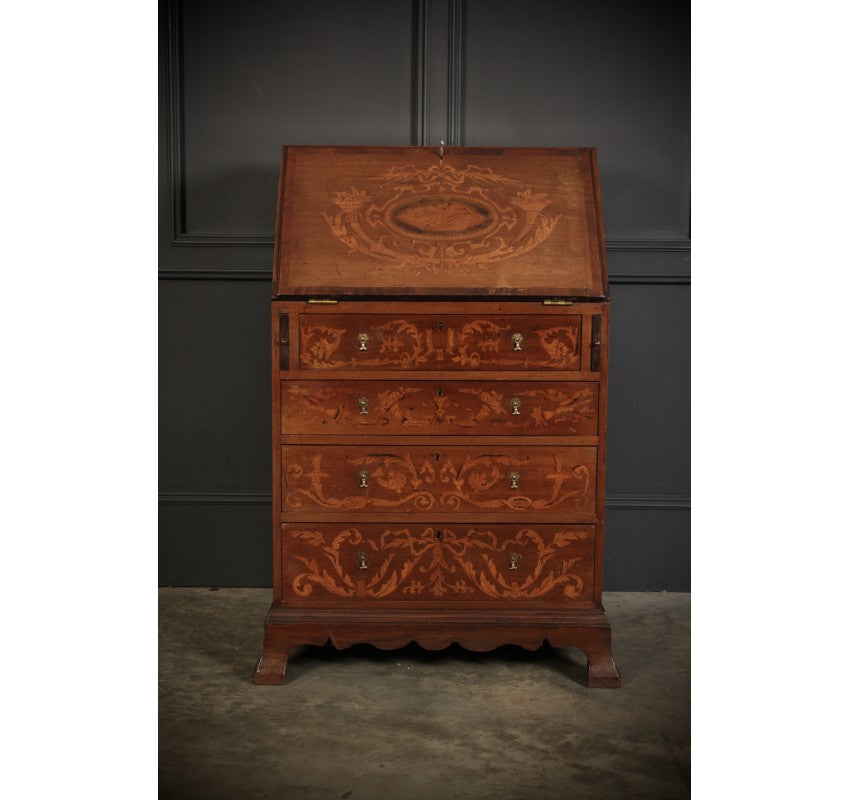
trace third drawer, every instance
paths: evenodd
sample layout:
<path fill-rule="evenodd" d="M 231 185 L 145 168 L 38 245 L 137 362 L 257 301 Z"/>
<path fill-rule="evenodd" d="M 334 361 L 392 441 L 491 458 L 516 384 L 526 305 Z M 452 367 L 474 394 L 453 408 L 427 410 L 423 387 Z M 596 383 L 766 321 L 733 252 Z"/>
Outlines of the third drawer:
<path fill-rule="evenodd" d="M 304 445 L 286 445 L 281 448 L 283 510 L 297 513 L 317 511 L 353 514 L 383 512 L 488 512 L 509 513 L 538 512 L 564 514 L 593 514 L 596 500 L 597 448 L 589 446 L 503 446 L 499 444 L 468 446 L 377 445 L 371 446 L 330 445 L 319 447 Z"/>

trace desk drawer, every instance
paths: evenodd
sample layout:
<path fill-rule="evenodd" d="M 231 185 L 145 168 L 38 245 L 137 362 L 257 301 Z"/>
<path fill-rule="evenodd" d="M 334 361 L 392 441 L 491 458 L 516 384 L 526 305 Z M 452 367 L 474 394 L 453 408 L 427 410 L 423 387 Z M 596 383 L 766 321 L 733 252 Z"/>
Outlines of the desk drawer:
<path fill-rule="evenodd" d="M 416 314 L 401 316 L 383 315 L 329 314 L 316 318 L 306 315 L 299 320 L 300 364 L 303 370 L 325 370 L 377 369 L 382 370 L 578 370 L 580 366 L 581 316 L 490 315 Z"/>
<path fill-rule="evenodd" d="M 286 445 L 282 447 L 282 490 L 284 511 L 303 512 L 315 511 L 372 514 L 379 512 L 503 512 L 515 515 L 531 511 L 547 513 L 593 513 L 596 504 L 596 447 L 499 446 L 345 446 L 331 445 L 320 447 Z"/>
<path fill-rule="evenodd" d="M 580 382 L 406 381 L 323 381 L 306 380 L 282 382 L 281 432 L 285 434 L 337 434 L 440 435 L 503 435 L 507 433 L 530 435 L 596 435 L 598 431 L 598 383 Z"/>
<path fill-rule="evenodd" d="M 281 525 L 281 568 L 284 601 L 457 601 L 507 601 L 579 602 L 592 600 L 595 528 L 590 525 L 512 525 L 428 524 L 289 523 Z"/>

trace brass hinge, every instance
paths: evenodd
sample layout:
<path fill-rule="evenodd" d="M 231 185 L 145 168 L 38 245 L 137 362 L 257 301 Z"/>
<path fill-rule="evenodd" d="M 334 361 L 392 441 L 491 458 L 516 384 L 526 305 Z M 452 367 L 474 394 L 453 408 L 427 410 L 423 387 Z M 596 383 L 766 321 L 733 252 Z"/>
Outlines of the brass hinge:
<path fill-rule="evenodd" d="M 546 298 L 548 299 L 543 299 L 542 304 L 545 305 L 563 306 L 572 305 L 573 301 L 563 299 L 555 298 Z"/>
<path fill-rule="evenodd" d="M 338 304 L 339 301 L 337 299 L 321 298 L 311 298 L 307 300 L 307 304 Z"/>

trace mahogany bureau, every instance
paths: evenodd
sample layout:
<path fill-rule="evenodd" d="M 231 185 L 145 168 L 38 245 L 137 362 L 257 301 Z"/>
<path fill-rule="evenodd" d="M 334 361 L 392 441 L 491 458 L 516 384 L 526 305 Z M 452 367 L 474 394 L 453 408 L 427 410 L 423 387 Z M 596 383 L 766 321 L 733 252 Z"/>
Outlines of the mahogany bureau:
<path fill-rule="evenodd" d="M 340 648 L 364 641 L 386 650 L 414 641 L 431 650 L 456 642 L 472 650 L 488 650 L 504 644 L 574 646 L 586 652 L 589 687 L 619 686 L 602 594 L 609 301 L 596 153 L 593 149 L 441 148 L 283 147 L 280 167 L 272 305 L 273 463 L 273 598 L 254 682 L 283 684 L 288 653 L 294 645 L 331 643 Z"/>

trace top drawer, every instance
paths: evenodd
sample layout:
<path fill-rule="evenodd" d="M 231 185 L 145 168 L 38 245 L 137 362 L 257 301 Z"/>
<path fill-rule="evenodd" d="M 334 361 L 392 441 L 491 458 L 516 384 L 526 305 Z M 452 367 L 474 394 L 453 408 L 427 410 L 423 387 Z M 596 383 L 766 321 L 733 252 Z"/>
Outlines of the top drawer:
<path fill-rule="evenodd" d="M 384 370 L 580 370 L 581 316 L 471 315 L 439 314 L 381 315 L 336 314 L 300 318 L 300 367 L 307 370 L 379 369 Z"/>

